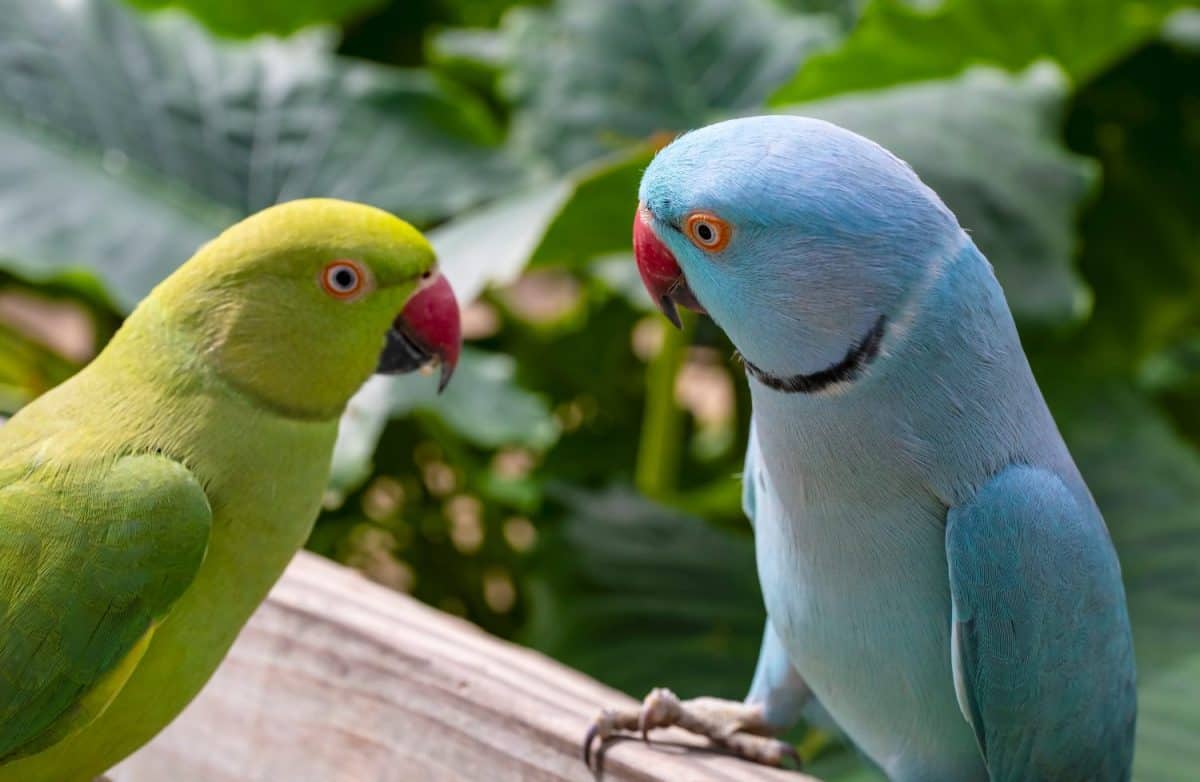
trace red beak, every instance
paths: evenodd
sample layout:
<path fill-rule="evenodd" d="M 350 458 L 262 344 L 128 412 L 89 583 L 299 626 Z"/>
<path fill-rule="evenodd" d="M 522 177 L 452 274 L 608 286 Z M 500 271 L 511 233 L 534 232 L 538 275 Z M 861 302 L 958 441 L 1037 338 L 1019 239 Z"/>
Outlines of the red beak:
<path fill-rule="evenodd" d="M 445 278 L 435 272 L 437 276 L 412 295 L 388 332 L 377 370 L 384 374 L 397 374 L 413 371 L 436 361 L 442 368 L 438 387 L 439 393 L 447 385 L 455 369 L 461 349 L 461 327 L 459 310 L 453 290 Z"/>
<path fill-rule="evenodd" d="M 639 204 L 633 223 L 633 242 L 635 259 L 644 284 L 653 299 L 663 313 L 678 329 L 682 325 L 675 305 L 677 304 L 702 314 L 706 311 L 688 286 L 682 270 L 672 253 L 658 237 L 650 226 L 651 215 L 644 205 Z"/>

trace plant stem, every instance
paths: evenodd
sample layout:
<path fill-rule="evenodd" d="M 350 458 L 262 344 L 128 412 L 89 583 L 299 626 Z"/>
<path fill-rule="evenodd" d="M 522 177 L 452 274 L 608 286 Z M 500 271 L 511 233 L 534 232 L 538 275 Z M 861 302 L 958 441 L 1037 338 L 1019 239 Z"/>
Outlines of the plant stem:
<path fill-rule="evenodd" d="M 690 312 L 681 312 L 683 328 L 679 330 L 664 326 L 663 342 L 659 352 L 648 364 L 646 372 L 646 401 L 635 473 L 635 485 L 646 496 L 655 499 L 665 499 L 677 491 L 682 449 L 683 412 L 677 405 L 675 399 L 675 384 L 694 330 L 696 319 Z"/>

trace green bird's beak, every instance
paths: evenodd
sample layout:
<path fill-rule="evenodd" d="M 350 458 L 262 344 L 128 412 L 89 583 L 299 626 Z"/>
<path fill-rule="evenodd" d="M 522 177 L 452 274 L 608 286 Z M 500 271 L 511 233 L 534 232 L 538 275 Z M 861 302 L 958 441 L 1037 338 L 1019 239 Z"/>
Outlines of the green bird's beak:
<path fill-rule="evenodd" d="M 444 277 L 435 272 L 409 300 L 387 333 L 384 348 L 380 356 L 376 371 L 382 374 L 399 374 L 414 371 L 436 362 L 441 369 L 438 391 L 442 391 L 448 383 L 456 366 L 461 349 L 461 326 L 459 308 L 452 288 Z"/>

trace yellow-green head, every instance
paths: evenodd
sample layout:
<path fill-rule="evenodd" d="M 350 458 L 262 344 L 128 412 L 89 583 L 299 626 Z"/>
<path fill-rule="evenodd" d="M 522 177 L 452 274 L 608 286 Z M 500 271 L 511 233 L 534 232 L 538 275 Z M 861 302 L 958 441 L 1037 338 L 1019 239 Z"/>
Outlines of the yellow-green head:
<path fill-rule="evenodd" d="M 311 199 L 290 202 L 269 208 L 233 226 L 198 251 L 195 256 L 159 286 L 149 297 L 172 324 L 188 334 L 223 379 L 262 402 L 294 415 L 318 417 L 336 414 L 372 372 L 406 372 L 436 360 L 441 361 L 443 386 L 456 364 L 460 343 L 459 312 L 449 285 L 436 269 L 434 252 L 423 236 L 405 222 L 377 208 L 331 199 Z"/>

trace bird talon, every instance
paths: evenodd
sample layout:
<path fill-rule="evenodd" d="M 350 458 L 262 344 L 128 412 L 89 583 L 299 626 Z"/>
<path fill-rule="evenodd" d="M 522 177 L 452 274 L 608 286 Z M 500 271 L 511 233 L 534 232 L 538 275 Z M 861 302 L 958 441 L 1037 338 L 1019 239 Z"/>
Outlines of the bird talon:
<path fill-rule="evenodd" d="M 803 766 L 800 757 L 793 745 L 772 738 L 760 706 L 711 698 L 699 698 L 683 702 L 668 688 L 654 688 L 645 698 L 637 710 L 603 710 L 588 730 L 583 745 L 583 758 L 588 769 L 595 771 L 593 760 L 599 763 L 601 749 L 608 738 L 617 733 L 640 735 L 643 741 L 649 742 L 649 730 L 678 727 L 709 740 L 713 745 L 735 756 L 754 762 L 781 767 L 785 757 L 791 758 L 797 767 Z"/>
<path fill-rule="evenodd" d="M 683 707 L 677 696 L 667 688 L 655 688 L 646 697 L 637 711 L 603 710 L 586 732 L 582 748 L 582 757 L 588 769 L 593 770 L 593 761 L 598 761 L 601 747 L 608 738 L 616 733 L 638 733 L 644 741 L 649 741 L 649 730 L 677 725 L 683 713 Z"/>
<path fill-rule="evenodd" d="M 637 727 L 639 715 L 628 711 L 620 711 L 612 709 L 604 709 L 587 730 L 582 748 L 583 761 L 589 770 L 593 770 L 593 761 L 599 764 L 600 749 L 608 738 L 617 732 L 632 732 Z M 595 746 L 597 751 L 592 753 Z"/>
<path fill-rule="evenodd" d="M 592 765 L 591 750 L 599 730 L 598 722 L 593 722 L 586 733 L 582 748 L 582 756 L 586 767 L 591 771 Z"/>

